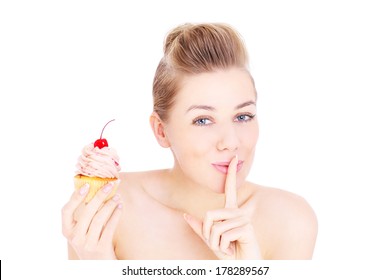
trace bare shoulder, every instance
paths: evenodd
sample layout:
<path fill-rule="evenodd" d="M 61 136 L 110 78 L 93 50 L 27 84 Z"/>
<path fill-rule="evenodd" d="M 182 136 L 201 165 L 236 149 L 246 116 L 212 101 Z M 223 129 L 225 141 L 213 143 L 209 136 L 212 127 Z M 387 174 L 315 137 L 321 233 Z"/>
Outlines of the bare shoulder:
<path fill-rule="evenodd" d="M 250 186 L 253 190 L 253 200 L 256 206 L 253 210 L 256 212 L 254 220 L 255 225 L 259 230 L 259 239 L 263 245 L 266 257 L 270 259 L 310 259 L 313 253 L 316 240 L 318 227 L 316 215 L 310 204 L 302 197 L 296 194 L 280 189 L 250 184 Z"/>
<path fill-rule="evenodd" d="M 145 214 L 148 212 L 152 211 L 151 204 L 153 204 L 153 199 L 146 190 L 146 186 L 159 186 L 158 182 L 161 178 L 162 171 L 156 170 L 151 171 L 137 172 L 122 172 L 119 177 L 120 183 L 117 193 L 120 194 L 123 205 L 121 217 L 117 227 L 115 236 L 114 237 L 114 245 L 118 242 L 123 242 L 123 237 L 125 236 L 129 238 L 134 231 L 130 228 L 139 218 L 141 213 Z M 159 190 L 156 187 L 156 192 Z M 127 222 L 132 220 L 132 223 Z"/>
<path fill-rule="evenodd" d="M 295 218 L 294 220 L 301 218 L 311 221 L 313 219 L 317 220 L 315 214 L 310 204 L 301 196 L 285 190 L 252 184 L 251 185 L 252 189 L 253 187 L 254 198 L 258 203 L 258 207 L 261 212 L 272 213 L 289 218 Z"/>
<path fill-rule="evenodd" d="M 152 170 L 154 171 L 132 172 L 124 172 L 120 173 L 120 177 L 119 178 L 121 181 L 118 191 L 121 196 L 125 198 L 129 198 L 133 194 L 141 192 L 144 192 L 144 187 L 147 185 L 154 185 L 151 183 L 156 182 L 162 179 L 163 170 Z M 155 184 L 158 185 L 160 184 Z"/>

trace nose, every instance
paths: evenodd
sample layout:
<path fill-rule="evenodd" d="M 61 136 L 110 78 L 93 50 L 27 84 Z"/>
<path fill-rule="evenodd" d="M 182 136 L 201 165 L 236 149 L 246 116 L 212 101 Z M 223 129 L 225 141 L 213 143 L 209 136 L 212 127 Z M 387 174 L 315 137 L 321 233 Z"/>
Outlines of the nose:
<path fill-rule="evenodd" d="M 239 139 L 239 135 L 237 133 L 236 129 L 233 124 L 231 125 L 226 125 L 222 127 L 221 128 L 219 132 L 217 144 L 217 148 L 220 152 L 225 150 L 230 151 L 236 151 L 238 148 L 240 143 Z"/>

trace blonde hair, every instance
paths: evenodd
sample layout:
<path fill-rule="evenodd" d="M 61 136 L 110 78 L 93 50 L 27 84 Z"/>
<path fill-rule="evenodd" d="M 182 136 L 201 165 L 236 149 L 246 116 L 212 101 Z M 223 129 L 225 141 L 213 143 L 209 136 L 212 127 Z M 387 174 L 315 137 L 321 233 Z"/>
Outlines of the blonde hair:
<path fill-rule="evenodd" d="M 216 24 L 208 23 L 204 24 L 184 24 L 177 27 L 170 31 L 165 39 L 164 49 L 164 55 L 158 65 L 155 75 L 153 85 L 153 91 L 154 111 L 158 114 L 162 121 L 168 121 L 168 112 L 173 106 L 175 97 L 180 85 L 180 79 L 185 75 L 192 75 L 207 72 L 211 72 L 220 69 L 227 69 L 233 67 L 248 69 L 248 58 L 245 46 L 239 34 L 231 27 L 225 24 L 215 23 Z"/>

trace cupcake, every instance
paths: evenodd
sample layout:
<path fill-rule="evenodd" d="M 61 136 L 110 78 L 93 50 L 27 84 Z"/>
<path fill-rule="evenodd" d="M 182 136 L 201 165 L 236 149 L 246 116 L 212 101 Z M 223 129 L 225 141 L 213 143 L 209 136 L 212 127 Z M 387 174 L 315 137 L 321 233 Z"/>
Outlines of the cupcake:
<path fill-rule="evenodd" d="M 88 144 L 84 147 L 76 165 L 76 174 L 74 178 L 75 189 L 79 189 L 88 183 L 89 185 L 89 193 L 86 195 L 85 202 L 89 202 L 102 187 L 110 182 L 114 182 L 118 180 L 121 167 L 120 168 L 119 159 L 116 150 L 108 146 L 107 140 L 102 138 L 102 136 L 104 129 L 112 120 L 103 127 L 103 129 L 100 138 L 93 143 Z M 106 199 L 106 201 L 113 197 L 116 192 L 118 185 L 114 183 L 114 187 Z"/>

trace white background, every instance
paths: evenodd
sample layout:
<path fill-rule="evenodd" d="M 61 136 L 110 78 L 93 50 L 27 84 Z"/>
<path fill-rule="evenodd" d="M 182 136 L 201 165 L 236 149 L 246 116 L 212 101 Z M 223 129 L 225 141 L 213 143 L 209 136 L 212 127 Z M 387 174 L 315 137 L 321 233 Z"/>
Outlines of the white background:
<path fill-rule="evenodd" d="M 178 1 L 169 1 L 81 1 L 0 1 L 0 83 L 1 205 L 0 259 L 7 261 L 27 260 L 31 263 L 54 263 L 66 260 L 66 240 L 62 237 L 60 210 L 71 194 L 74 166 L 83 146 L 98 138 L 103 125 L 112 118 L 117 119 L 107 127 L 104 135 L 120 155 L 123 172 L 170 167 L 172 162 L 170 151 L 159 147 L 149 128 L 148 118 L 152 109 L 151 87 L 155 69 L 161 56 L 164 37 L 171 28 L 186 22 L 226 22 L 235 27 L 244 38 L 250 55 L 251 69 L 259 92 L 258 108 L 260 135 L 255 161 L 249 179 L 259 184 L 281 188 L 301 195 L 312 205 L 318 217 L 319 231 L 314 257 L 315 263 L 327 269 L 338 263 L 338 273 L 360 275 L 385 274 L 385 268 L 381 265 L 390 262 L 389 222 L 390 150 L 390 100 L 390 10 L 385 1 Z"/>

